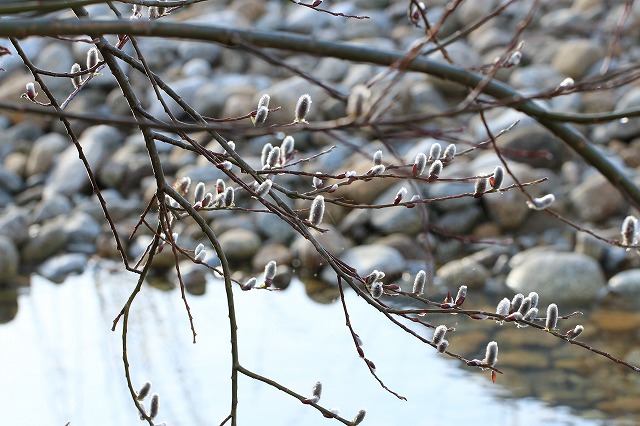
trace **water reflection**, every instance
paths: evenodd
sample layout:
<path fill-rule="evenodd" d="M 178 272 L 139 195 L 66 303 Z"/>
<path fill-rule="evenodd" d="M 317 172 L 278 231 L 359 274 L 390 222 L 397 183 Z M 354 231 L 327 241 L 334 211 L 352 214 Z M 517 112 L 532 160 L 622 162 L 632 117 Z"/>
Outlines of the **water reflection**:
<path fill-rule="evenodd" d="M 539 395 L 551 403 L 572 405 L 570 399 L 560 399 L 557 393 L 544 395 L 543 382 L 558 383 L 573 382 L 579 396 L 592 390 L 566 375 L 554 382 L 553 374 L 560 368 L 571 373 L 570 367 L 578 359 L 576 377 L 605 382 L 600 374 L 588 379 L 598 362 L 595 356 L 572 347 L 564 362 L 550 361 L 543 365 L 520 365 L 508 359 L 510 350 L 530 351 L 530 342 L 547 341 L 528 334 L 531 330 L 499 329 L 498 333 L 513 333 L 512 347 L 501 344 L 500 363 L 506 374 L 500 377 L 498 385 L 492 385 L 486 374 L 476 374 L 427 348 L 396 328 L 351 293 L 346 294 L 353 325 L 364 341 L 366 354 L 377 364 L 378 372 L 390 387 L 409 398 L 405 403 L 381 389 L 358 358 L 344 324 L 340 303 L 320 304 L 312 302 L 305 294 L 322 295 L 321 301 L 330 301 L 331 294 L 306 289 L 297 280 L 284 292 L 237 292 L 241 362 L 250 369 L 275 379 L 300 392 L 309 391 L 317 379 L 324 383 L 323 401 L 328 407 L 338 406 L 346 417 L 368 406 L 367 425 L 452 424 L 523 425 L 527 424 L 594 425 L 603 423 L 572 416 L 566 408 L 548 406 L 532 398 L 519 399 L 515 396 Z M 120 335 L 109 331 L 112 321 L 136 282 L 131 274 L 112 274 L 101 268 L 70 278 L 61 287 L 34 276 L 30 294 L 19 296 L 20 309 L 12 322 L 0 326 L 0 341 L 6 342 L 0 352 L 0 365 L 8 366 L 0 377 L 1 423 L 15 425 L 49 424 L 140 425 L 127 393 L 121 364 Z M 193 346 L 189 326 L 178 289 L 160 290 L 146 285 L 134 305 L 130 331 L 130 359 L 136 388 L 149 379 L 161 399 L 159 419 L 173 425 L 218 425 L 229 411 L 229 353 L 226 302 L 221 284 L 211 281 L 203 295 L 189 297 L 199 341 Z M 328 421 L 306 406 L 259 383 L 244 379 L 240 382 L 240 425 L 266 424 L 289 425 L 328 425 Z M 459 326 L 458 337 L 452 337 L 452 348 L 466 355 L 479 354 L 496 327 L 482 321 L 477 329 Z M 601 370 L 620 375 L 620 370 L 605 363 Z M 614 392 L 619 382 L 613 381 L 604 392 Z M 495 336 L 500 342 L 509 336 Z"/>

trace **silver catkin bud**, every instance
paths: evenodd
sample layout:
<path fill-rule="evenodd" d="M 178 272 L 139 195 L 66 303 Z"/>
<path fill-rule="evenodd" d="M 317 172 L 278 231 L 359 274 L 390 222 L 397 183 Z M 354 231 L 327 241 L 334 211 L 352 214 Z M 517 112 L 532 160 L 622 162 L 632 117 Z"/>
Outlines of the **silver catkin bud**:
<path fill-rule="evenodd" d="M 527 206 L 531 209 L 540 211 L 545 209 L 555 202 L 555 198 L 554 194 L 548 194 L 539 198 L 534 198 L 533 201 L 527 201 Z"/>
<path fill-rule="evenodd" d="M 82 83 L 83 82 L 82 75 L 72 76 L 72 83 L 75 89 L 78 89 Z M 82 72 L 80 64 L 76 63 L 74 63 L 71 68 L 70 72 L 75 74 L 76 73 Z"/>
<path fill-rule="evenodd" d="M 154 394 L 152 397 L 150 405 L 149 414 L 149 418 L 153 419 L 157 416 L 159 409 L 159 398 L 158 394 Z"/>
<path fill-rule="evenodd" d="M 431 146 L 428 159 L 430 161 L 434 161 L 440 159 L 441 154 L 442 150 L 441 146 L 439 143 L 435 143 Z"/>
<path fill-rule="evenodd" d="M 401 187 L 396 194 L 393 204 L 397 204 L 401 202 L 407 194 L 407 190 L 405 187 Z"/>
<path fill-rule="evenodd" d="M 511 303 L 508 298 L 503 298 L 499 303 L 497 306 L 496 310 L 496 314 L 504 316 L 508 315 Z"/>
<path fill-rule="evenodd" d="M 574 328 L 567 333 L 567 336 L 572 340 L 579 336 L 584 330 L 584 327 L 581 325 L 576 325 Z"/>
<path fill-rule="evenodd" d="M 497 363 L 498 359 L 498 345 L 496 341 L 492 341 L 488 343 L 486 348 L 486 352 L 484 360 L 483 359 L 482 364 L 487 366 L 492 367 Z"/>
<path fill-rule="evenodd" d="M 89 50 L 87 54 L 86 65 L 87 63 L 87 69 L 90 69 L 94 67 L 98 64 L 99 60 L 99 54 L 98 50 L 96 46 L 92 46 Z"/>
<path fill-rule="evenodd" d="M 264 107 L 268 108 L 269 107 L 270 99 L 270 95 L 268 94 L 263 94 L 260 99 L 257 105 L 257 109 L 261 109 L 259 108 Z"/>
<path fill-rule="evenodd" d="M 156 6 L 151 6 L 153 7 L 149 7 L 148 11 L 148 15 L 149 19 L 156 19 L 160 17 L 161 16 L 160 9 L 160 8 Z"/>
<path fill-rule="evenodd" d="M 444 325 L 440 325 L 435 328 L 434 333 L 432 340 L 432 345 L 436 346 L 443 340 L 447 331 L 447 327 Z"/>
<path fill-rule="evenodd" d="M 281 158 L 280 159 L 281 154 L 280 147 L 275 146 L 271 151 L 270 151 L 266 161 L 266 166 L 268 166 L 268 168 L 273 168 L 279 166 Z"/>
<path fill-rule="evenodd" d="M 357 414 L 353 420 L 354 425 L 357 425 L 361 423 L 364 419 L 366 415 L 366 409 L 360 409 Z"/>
<path fill-rule="evenodd" d="M 312 391 L 313 399 L 316 403 L 320 400 L 322 392 L 322 383 L 318 380 L 314 385 Z"/>
<path fill-rule="evenodd" d="M 263 197 L 268 194 L 272 187 L 272 181 L 269 179 L 267 179 L 263 182 L 262 182 L 256 191 L 256 196 L 260 198 Z"/>
<path fill-rule="evenodd" d="M 295 110 L 295 122 L 305 122 L 308 114 L 310 110 L 310 107 L 312 102 L 311 98 L 309 94 L 304 94 L 298 99 Z"/>
<path fill-rule="evenodd" d="M 251 278 L 243 284 L 242 283 L 241 288 L 243 291 L 247 291 L 250 290 L 256 286 L 257 280 L 255 277 L 253 277 Z"/>
<path fill-rule="evenodd" d="M 30 82 L 26 84 L 26 95 L 29 99 L 33 101 L 37 95 L 36 89 L 34 83 L 32 82 Z"/>
<path fill-rule="evenodd" d="M 254 118 L 253 124 L 256 125 L 261 125 L 265 123 L 268 116 L 269 109 L 263 106 L 259 108 L 258 109 Z"/>
<path fill-rule="evenodd" d="M 459 306 L 463 303 L 466 298 L 467 292 L 467 286 L 462 284 L 459 288 L 456 298 L 454 303 L 458 306 Z"/>
<path fill-rule="evenodd" d="M 524 299 L 524 295 L 520 293 L 519 293 L 515 295 L 514 296 L 511 302 L 511 308 L 510 312 L 514 312 L 519 311 L 521 306 Z"/>
<path fill-rule="evenodd" d="M 449 343 L 445 338 L 444 340 L 440 341 L 437 346 L 436 348 L 438 353 L 443 353 L 447 350 Z"/>
<path fill-rule="evenodd" d="M 532 307 L 527 312 L 523 317 L 523 320 L 531 322 L 535 320 L 538 314 L 538 308 Z"/>
<path fill-rule="evenodd" d="M 140 389 L 137 394 L 136 398 L 139 402 L 140 401 L 144 400 L 148 395 L 150 391 L 151 387 L 151 382 L 146 382 Z"/>
<path fill-rule="evenodd" d="M 451 161 L 455 158 L 456 152 L 456 147 L 454 144 L 450 144 L 446 148 L 442 157 L 442 162 L 447 163 Z"/>
<path fill-rule="evenodd" d="M 286 136 L 283 140 L 280 147 L 281 155 L 282 153 L 283 163 L 293 154 L 295 146 L 295 141 L 293 137 L 291 136 Z"/>
<path fill-rule="evenodd" d="M 548 330 L 552 330 L 556 329 L 558 320 L 558 308 L 556 304 L 552 303 L 547 307 L 547 313 L 545 326 Z"/>
<path fill-rule="evenodd" d="M 224 206 L 227 207 L 233 207 L 234 205 L 235 192 L 233 188 L 228 186 L 225 190 L 224 195 Z"/>
<path fill-rule="evenodd" d="M 374 165 L 367 173 L 367 175 L 371 175 L 374 176 L 382 174 L 386 169 L 384 165 L 380 164 L 376 165 Z"/>
<path fill-rule="evenodd" d="M 522 301 L 522 302 L 518 310 L 518 312 L 519 312 L 524 316 L 532 306 L 532 302 L 530 297 L 525 297 Z"/>
<path fill-rule="evenodd" d="M 267 160 L 271 151 L 273 150 L 273 145 L 270 143 L 266 143 L 263 147 L 261 153 L 261 166 L 264 168 L 267 164 Z"/>
<path fill-rule="evenodd" d="M 196 185 L 194 193 L 194 202 L 196 203 L 201 202 L 204 198 L 205 194 L 205 190 L 206 190 L 204 182 L 200 182 Z"/>
<path fill-rule="evenodd" d="M 212 193 L 208 192 L 205 195 L 204 200 L 203 198 L 202 206 L 206 208 L 211 206 L 214 200 Z"/>
<path fill-rule="evenodd" d="M 312 203 L 309 216 L 309 221 L 312 225 L 317 226 L 322 222 L 323 217 L 325 209 L 325 203 L 324 198 L 321 194 L 315 197 Z"/>
<path fill-rule="evenodd" d="M 435 160 L 431 165 L 429 169 L 429 176 L 432 177 L 438 177 L 442 171 L 443 167 L 443 163 L 439 160 Z"/>
<path fill-rule="evenodd" d="M 219 162 L 218 167 L 224 170 L 230 171 L 233 167 L 233 164 L 229 161 L 224 161 L 220 163 Z"/>
<path fill-rule="evenodd" d="M 427 159 L 426 155 L 423 153 L 418 153 L 415 158 L 413 166 L 412 173 L 414 177 L 420 176 L 424 171 L 426 167 Z"/>
<path fill-rule="evenodd" d="M 491 188 L 495 190 L 500 189 L 501 186 L 504 180 L 504 171 L 502 167 L 497 165 L 494 171 L 493 175 L 490 179 Z"/>
<path fill-rule="evenodd" d="M 382 164 L 383 156 L 383 154 L 381 150 L 378 150 L 374 153 L 373 158 L 373 163 L 374 165 L 378 165 Z"/>
<path fill-rule="evenodd" d="M 217 179 L 216 182 L 216 193 L 219 194 L 223 193 L 225 191 L 226 187 L 224 180 L 220 179 Z"/>
<path fill-rule="evenodd" d="M 346 110 L 347 116 L 354 119 L 359 117 L 363 115 L 368 109 L 371 96 L 371 90 L 367 86 L 359 84 L 353 87 L 353 88 L 348 98 Z"/>
<path fill-rule="evenodd" d="M 264 272 L 264 276 L 265 282 L 269 282 L 273 280 L 277 272 L 277 266 L 276 262 L 272 260 L 273 261 L 269 261 L 265 267 Z"/>
<path fill-rule="evenodd" d="M 486 190 L 488 181 L 486 178 L 481 178 L 477 180 L 476 180 L 474 188 L 474 198 L 478 198 L 482 196 Z"/>
<path fill-rule="evenodd" d="M 312 182 L 313 187 L 316 188 L 320 188 L 323 184 L 324 182 L 320 177 L 314 176 Z M 319 171 L 318 173 L 320 173 Z"/>
<path fill-rule="evenodd" d="M 426 282 L 426 273 L 424 270 L 420 270 L 416 275 L 414 281 L 412 293 L 417 295 L 421 295 L 423 293 Z"/>
<path fill-rule="evenodd" d="M 538 305 L 539 300 L 539 296 L 537 292 L 533 291 L 529 293 L 530 294 L 526 297 L 529 297 L 531 301 L 531 307 L 537 307 Z"/>
<path fill-rule="evenodd" d="M 132 15 L 133 15 L 137 18 L 136 19 L 140 17 L 142 12 L 142 6 L 138 4 L 134 4 L 133 6 Z"/>
<path fill-rule="evenodd" d="M 623 222 L 621 232 L 622 240 L 622 244 L 626 246 L 635 245 L 637 244 L 637 240 L 638 220 L 634 216 L 630 215 L 625 218 Z"/>
<path fill-rule="evenodd" d="M 374 281 L 371 285 L 371 294 L 373 298 L 377 299 L 381 297 L 383 293 L 383 291 L 382 282 L 378 281 Z"/>

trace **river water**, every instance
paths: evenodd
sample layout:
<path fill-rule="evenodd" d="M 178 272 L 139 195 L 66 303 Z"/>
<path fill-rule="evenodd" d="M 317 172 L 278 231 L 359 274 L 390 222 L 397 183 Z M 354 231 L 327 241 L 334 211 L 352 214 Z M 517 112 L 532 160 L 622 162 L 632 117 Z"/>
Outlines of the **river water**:
<path fill-rule="evenodd" d="M 529 425 L 536 424 L 588 426 L 614 423 L 581 417 L 579 413 L 561 405 L 547 405 L 531 395 L 509 396 L 513 392 L 506 386 L 518 373 L 501 374 L 493 385 L 488 374 L 476 372 L 436 352 L 400 330 L 349 291 L 346 296 L 352 323 L 364 342 L 365 353 L 377 364 L 377 371 L 388 386 L 409 399 L 403 402 L 382 389 L 370 374 L 352 346 L 340 303 L 318 304 L 307 297 L 301 283 L 295 280 L 287 290 L 279 292 L 256 291 L 235 292 L 238 314 L 241 363 L 249 369 L 269 377 L 302 394 L 307 394 L 318 379 L 325 385 L 321 402 L 328 408 L 338 407 L 341 414 L 350 419 L 363 406 L 369 410 L 363 425 Z M 135 276 L 92 266 L 83 275 L 70 277 L 60 286 L 34 275 L 28 292 L 19 296 L 16 319 L 0 326 L 0 424 L 14 425 L 140 425 L 128 392 L 122 367 L 120 326 L 115 333 L 110 331 L 112 322 L 135 284 Z M 160 398 L 158 421 L 167 421 L 169 425 L 218 425 L 228 413 L 230 382 L 230 348 L 225 295 L 221 282 L 211 281 L 204 296 L 188 296 L 198 337 L 194 345 L 179 290 L 165 291 L 146 285 L 134 303 L 129 336 L 132 375 L 136 389 L 149 379 Z M 266 385 L 243 377 L 240 381 L 239 425 L 326 425 L 331 423 L 315 410 Z"/>

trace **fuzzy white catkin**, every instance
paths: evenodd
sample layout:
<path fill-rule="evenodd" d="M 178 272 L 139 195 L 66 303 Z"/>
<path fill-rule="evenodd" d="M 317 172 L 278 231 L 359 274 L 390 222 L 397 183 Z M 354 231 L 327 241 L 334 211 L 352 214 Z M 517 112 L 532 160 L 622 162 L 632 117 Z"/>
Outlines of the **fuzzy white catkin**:
<path fill-rule="evenodd" d="M 233 188 L 228 186 L 225 190 L 224 195 L 224 206 L 227 207 L 232 207 L 234 206 L 234 202 L 235 192 Z"/>
<path fill-rule="evenodd" d="M 152 397 L 150 405 L 149 416 L 152 420 L 153 419 L 157 416 L 159 409 L 159 398 L 158 394 L 154 394 Z"/>
<path fill-rule="evenodd" d="M 507 316 L 509 313 L 509 311 L 511 303 L 509 299 L 507 298 L 503 298 L 499 303 L 497 306 L 496 310 L 496 314 L 504 316 Z"/>
<path fill-rule="evenodd" d="M 438 177 L 442 171 L 443 167 L 443 163 L 439 160 L 435 160 L 431 165 L 429 169 L 429 175 L 432 176 Z"/>
<path fill-rule="evenodd" d="M 492 367 L 497 363 L 498 357 L 498 345 L 496 341 L 492 341 L 488 343 L 486 350 L 486 354 L 482 364 Z"/>
<path fill-rule="evenodd" d="M 423 293 L 425 284 L 426 282 L 426 273 L 424 270 L 420 270 L 416 275 L 414 282 L 412 293 L 417 295 L 421 295 Z"/>
<path fill-rule="evenodd" d="M 435 328 L 434 333 L 432 340 L 432 344 L 436 346 L 443 340 L 447 331 L 447 327 L 444 325 L 440 325 Z"/>
<path fill-rule="evenodd" d="M 146 382 L 140 389 L 137 394 L 136 400 L 140 401 L 144 400 L 148 395 L 150 391 L 151 387 L 151 382 Z"/>
<path fill-rule="evenodd" d="M 376 165 L 375 165 L 366 173 L 369 175 L 374 175 L 372 176 L 383 174 L 386 169 L 384 165 L 380 164 Z"/>
<path fill-rule="evenodd" d="M 312 394 L 313 396 L 317 403 L 320 400 L 322 392 L 322 383 L 319 381 L 317 381 L 314 385 L 312 390 Z"/>
<path fill-rule="evenodd" d="M 492 177 L 490 181 L 492 189 L 496 190 L 500 188 L 504 180 L 504 171 L 502 167 L 500 166 L 496 166 Z"/>
<path fill-rule="evenodd" d="M 268 194 L 272 187 L 272 181 L 269 179 L 267 179 L 263 182 L 262 182 L 256 191 L 256 196 L 261 198 Z"/>
<path fill-rule="evenodd" d="M 263 147 L 261 153 L 261 164 L 263 168 L 267 165 L 267 160 L 271 151 L 273 150 L 273 145 L 270 143 L 266 143 Z"/>
<path fill-rule="evenodd" d="M 322 222 L 325 209 L 325 203 L 324 198 L 321 194 L 315 197 L 312 203 L 309 216 L 309 221 L 312 225 L 317 226 Z"/>
<path fill-rule="evenodd" d="M 371 293 L 373 298 L 377 299 L 381 297 L 383 293 L 383 291 L 382 282 L 378 281 L 374 281 L 371 286 Z"/>
<path fill-rule="evenodd" d="M 366 409 L 360 409 L 357 414 L 353 420 L 354 425 L 358 425 L 359 424 L 364 420 L 366 413 Z"/>
<path fill-rule="evenodd" d="M 265 267 L 264 271 L 264 275 L 265 281 L 268 281 L 273 280 L 277 272 L 277 266 L 276 262 L 272 260 L 273 261 L 269 261 Z"/>
<path fill-rule="evenodd" d="M 379 150 L 375 152 L 373 156 L 373 163 L 374 165 L 378 165 L 382 164 L 383 156 L 383 154 L 381 150 Z"/>
<path fill-rule="evenodd" d="M 450 144 L 446 148 L 442 157 L 443 162 L 448 162 L 452 161 L 455 157 L 456 153 L 456 147 L 454 144 Z"/>
<path fill-rule="evenodd" d="M 423 153 L 418 153 L 415 158 L 413 168 L 413 175 L 417 177 L 421 175 L 424 171 L 426 167 L 427 159 L 426 155 Z"/>
<path fill-rule="evenodd" d="M 634 216 L 630 215 L 625 218 L 622 225 L 621 232 L 622 240 L 622 244 L 626 246 L 633 245 L 637 244 L 637 237 L 638 221 Z"/>
<path fill-rule="evenodd" d="M 439 143 L 435 143 L 430 147 L 429 157 L 428 159 L 433 161 L 439 159 L 441 155 L 442 149 L 440 144 Z"/>
<path fill-rule="evenodd" d="M 280 147 L 280 150 L 282 154 L 283 158 L 287 159 L 286 158 L 293 153 L 295 146 L 295 141 L 293 137 L 291 136 L 286 136 L 283 140 Z"/>
<path fill-rule="evenodd" d="M 258 108 L 254 120 L 254 125 L 261 125 L 265 123 L 268 116 L 268 112 L 269 112 L 267 107 L 261 106 L 263 107 Z"/>
<path fill-rule="evenodd" d="M 281 157 L 280 159 L 281 154 L 280 147 L 276 146 L 270 151 L 266 161 L 266 165 L 270 168 L 272 168 L 277 167 L 280 163 Z"/>
<path fill-rule="evenodd" d="M 547 308 L 547 313 L 545 327 L 550 330 L 552 330 L 556 329 L 557 325 L 558 317 L 558 308 L 556 304 L 552 303 Z"/>
<path fill-rule="evenodd" d="M 268 108 L 269 107 L 270 99 L 270 95 L 268 94 L 263 94 L 260 99 L 257 105 L 257 109 L 261 109 L 259 108 L 264 107 Z"/>
<path fill-rule="evenodd" d="M 78 89 L 82 83 L 83 80 L 81 75 L 77 75 L 72 77 L 72 83 L 75 89 Z M 73 73 L 78 73 L 82 71 L 81 68 L 80 64 L 76 63 L 74 63 L 71 68 L 70 72 Z"/>
<path fill-rule="evenodd" d="M 93 46 L 89 50 L 87 54 L 87 58 L 86 62 L 87 66 L 87 69 L 90 69 L 97 65 L 99 61 L 99 56 L 97 47 Z"/>
<path fill-rule="evenodd" d="M 194 201 L 195 203 L 200 202 L 204 199 L 205 194 L 205 190 L 206 190 L 204 182 L 200 182 L 196 185 L 194 193 Z"/>
<path fill-rule="evenodd" d="M 355 119 L 363 115 L 369 107 L 369 103 L 371 96 L 371 90 L 366 86 L 361 84 L 353 87 L 353 88 L 348 98 L 346 110 L 347 116 Z"/>
<path fill-rule="evenodd" d="M 295 110 L 295 122 L 305 122 L 308 114 L 310 110 L 310 106 L 312 102 L 311 98 L 309 94 L 304 94 L 298 99 L 297 104 Z"/>

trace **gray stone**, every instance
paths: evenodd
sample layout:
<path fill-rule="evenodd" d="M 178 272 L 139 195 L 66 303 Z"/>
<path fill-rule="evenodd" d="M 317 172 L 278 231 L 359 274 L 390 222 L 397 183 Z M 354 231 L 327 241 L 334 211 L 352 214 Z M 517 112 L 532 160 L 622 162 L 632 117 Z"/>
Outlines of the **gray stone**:
<path fill-rule="evenodd" d="M 465 182 L 434 182 L 428 186 L 428 197 L 433 199 L 453 196 L 465 193 L 473 192 L 474 183 Z M 433 205 L 438 211 L 448 211 L 459 210 L 469 208 L 477 204 L 477 200 L 469 196 L 465 197 L 453 198 L 435 202 Z"/>
<path fill-rule="evenodd" d="M 231 261 L 240 261 L 249 259 L 255 255 L 261 246 L 261 241 L 258 235 L 254 232 L 244 229 L 230 229 L 219 236 L 219 240 L 226 257 Z"/>
<path fill-rule="evenodd" d="M 488 269 L 476 260 L 470 257 L 466 257 L 461 259 L 448 262 L 437 270 L 437 276 L 441 278 L 450 289 L 456 288 L 462 285 L 466 285 L 470 288 L 481 288 L 490 275 Z"/>
<path fill-rule="evenodd" d="M 291 226 L 276 215 L 272 214 L 258 214 L 255 218 L 256 228 L 271 241 L 281 242 L 285 243 L 289 241 L 297 235 L 297 233 Z"/>
<path fill-rule="evenodd" d="M 360 276 L 364 277 L 376 269 L 383 272 L 388 276 L 392 276 L 400 274 L 404 272 L 406 263 L 399 251 L 393 248 L 377 244 L 371 244 L 354 247 L 344 252 L 340 257 L 342 261 L 356 270 Z M 322 278 L 325 282 L 332 283 L 336 283 L 336 273 L 330 266 L 326 266 L 322 272 Z"/>
<path fill-rule="evenodd" d="M 88 255 L 77 253 L 70 254 L 64 254 L 53 257 L 45 261 L 37 270 L 40 275 L 54 282 L 59 283 L 63 282 L 68 275 L 75 273 L 81 273 L 86 267 L 88 259 Z"/>
<path fill-rule="evenodd" d="M 261 271 L 272 260 L 276 262 L 279 268 L 282 265 L 291 265 L 293 258 L 293 254 L 288 246 L 278 243 L 264 244 L 252 259 L 252 267 L 254 271 Z"/>
<path fill-rule="evenodd" d="M 529 126 L 517 127 L 503 135 L 498 140 L 498 144 L 502 149 L 502 153 L 506 158 L 540 168 L 558 169 L 566 158 L 567 152 L 563 143 L 556 137 L 544 128 Z"/>
<path fill-rule="evenodd" d="M 597 261 L 591 257 L 581 254 L 539 250 L 535 252 L 521 253 L 520 261 L 514 265 L 506 280 L 506 285 L 516 292 L 527 294 L 531 291 L 537 292 L 550 302 L 572 306 L 577 305 L 586 305 L 592 303 L 605 283 L 605 277 Z"/>
<path fill-rule="evenodd" d="M 467 208 L 458 210 L 449 211 L 444 213 L 438 218 L 436 226 L 450 233 L 459 234 L 467 234 L 474 228 L 483 217 L 483 212 L 479 205 L 472 205 Z"/>
<path fill-rule="evenodd" d="M 45 173 L 50 169 L 59 154 L 63 152 L 71 143 L 69 139 L 57 133 L 50 133 L 37 139 L 29 155 L 26 167 L 26 176 L 31 176 L 40 173 Z"/>
<path fill-rule="evenodd" d="M 520 90 L 524 90 L 541 91 L 541 90 L 555 88 L 564 80 L 565 76 L 552 67 L 546 64 L 533 64 L 528 66 L 515 68 L 512 73 L 509 80 L 509 84 Z"/>
<path fill-rule="evenodd" d="M 18 269 L 20 262 L 20 257 L 17 249 L 12 240 L 5 236 L 0 236 L 0 284 L 6 284 L 11 282 L 17 275 Z"/>
<path fill-rule="evenodd" d="M 65 222 L 64 227 L 65 233 L 67 231 L 69 243 L 94 243 L 101 231 L 101 225 L 90 215 L 81 211 L 77 211 L 70 216 Z"/>
<path fill-rule="evenodd" d="M 495 0 L 487 0 L 485 1 L 479 1 L 463 2 L 457 9 L 455 14 L 461 23 L 466 26 L 479 19 L 486 16 L 491 11 L 492 11 L 499 2 Z"/>
<path fill-rule="evenodd" d="M 75 146 L 69 146 L 60 156 L 47 180 L 44 193 L 45 197 L 51 197 L 58 193 L 69 196 L 76 194 L 86 188 L 90 182 L 83 164 L 78 158 L 78 153 Z M 111 155 L 122 143 L 122 134 L 114 128 L 106 125 L 99 125 L 87 129 L 80 138 L 84 153 L 94 173 L 97 174 Z"/>
<path fill-rule="evenodd" d="M 293 262 L 294 266 L 302 268 L 306 272 L 314 273 L 324 265 L 326 265 L 326 262 L 317 251 L 311 242 L 302 236 L 298 236 L 292 245 L 292 250 L 297 258 Z M 324 247 L 326 251 L 335 256 L 340 257 L 344 252 L 352 247 L 354 244 L 332 225 L 323 224 L 323 228 L 327 229 L 327 232 L 315 236 L 319 243 Z"/>
<path fill-rule="evenodd" d="M 640 269 L 630 269 L 621 272 L 610 278 L 607 284 L 603 301 L 605 304 L 627 309 L 640 310 Z"/>
<path fill-rule="evenodd" d="M 0 166 L 0 187 L 3 188 L 9 192 L 14 193 L 20 192 L 24 188 L 24 184 L 22 179 L 16 174 Z"/>
<path fill-rule="evenodd" d="M 575 79 L 585 76 L 590 67 L 603 57 L 604 53 L 604 49 L 592 39 L 571 39 L 560 43 L 556 48 L 556 53 L 552 62 L 553 67 L 563 74 Z"/>
<path fill-rule="evenodd" d="M 38 262 L 44 260 L 61 250 L 67 243 L 68 237 L 62 226 L 64 221 L 56 220 L 51 220 L 41 226 L 24 246 L 21 251 L 21 257 L 24 262 Z"/>
<path fill-rule="evenodd" d="M 591 222 L 597 222 L 602 221 L 621 210 L 624 205 L 624 199 L 614 186 L 610 183 L 601 174 L 595 173 L 586 178 L 581 184 L 571 190 L 569 197 L 575 212 L 581 220 Z"/>
<path fill-rule="evenodd" d="M 5 209 L 0 216 L 0 235 L 8 237 L 16 244 L 21 244 L 29 238 L 28 228 L 30 224 L 30 215 L 28 209 L 12 206 L 12 207 Z"/>
<path fill-rule="evenodd" d="M 68 72 L 75 61 L 73 57 L 72 52 L 66 44 L 55 42 L 46 46 L 40 53 L 35 62 L 36 66 L 54 72 Z M 70 79 L 46 76 L 41 76 L 48 88 L 56 95 L 61 95 L 63 98 L 74 90 Z"/>
<path fill-rule="evenodd" d="M 73 207 L 71 201 L 66 197 L 61 195 L 48 198 L 42 200 L 35 206 L 33 214 L 33 223 L 40 223 L 56 217 L 60 215 L 68 215 L 71 211 Z"/>

